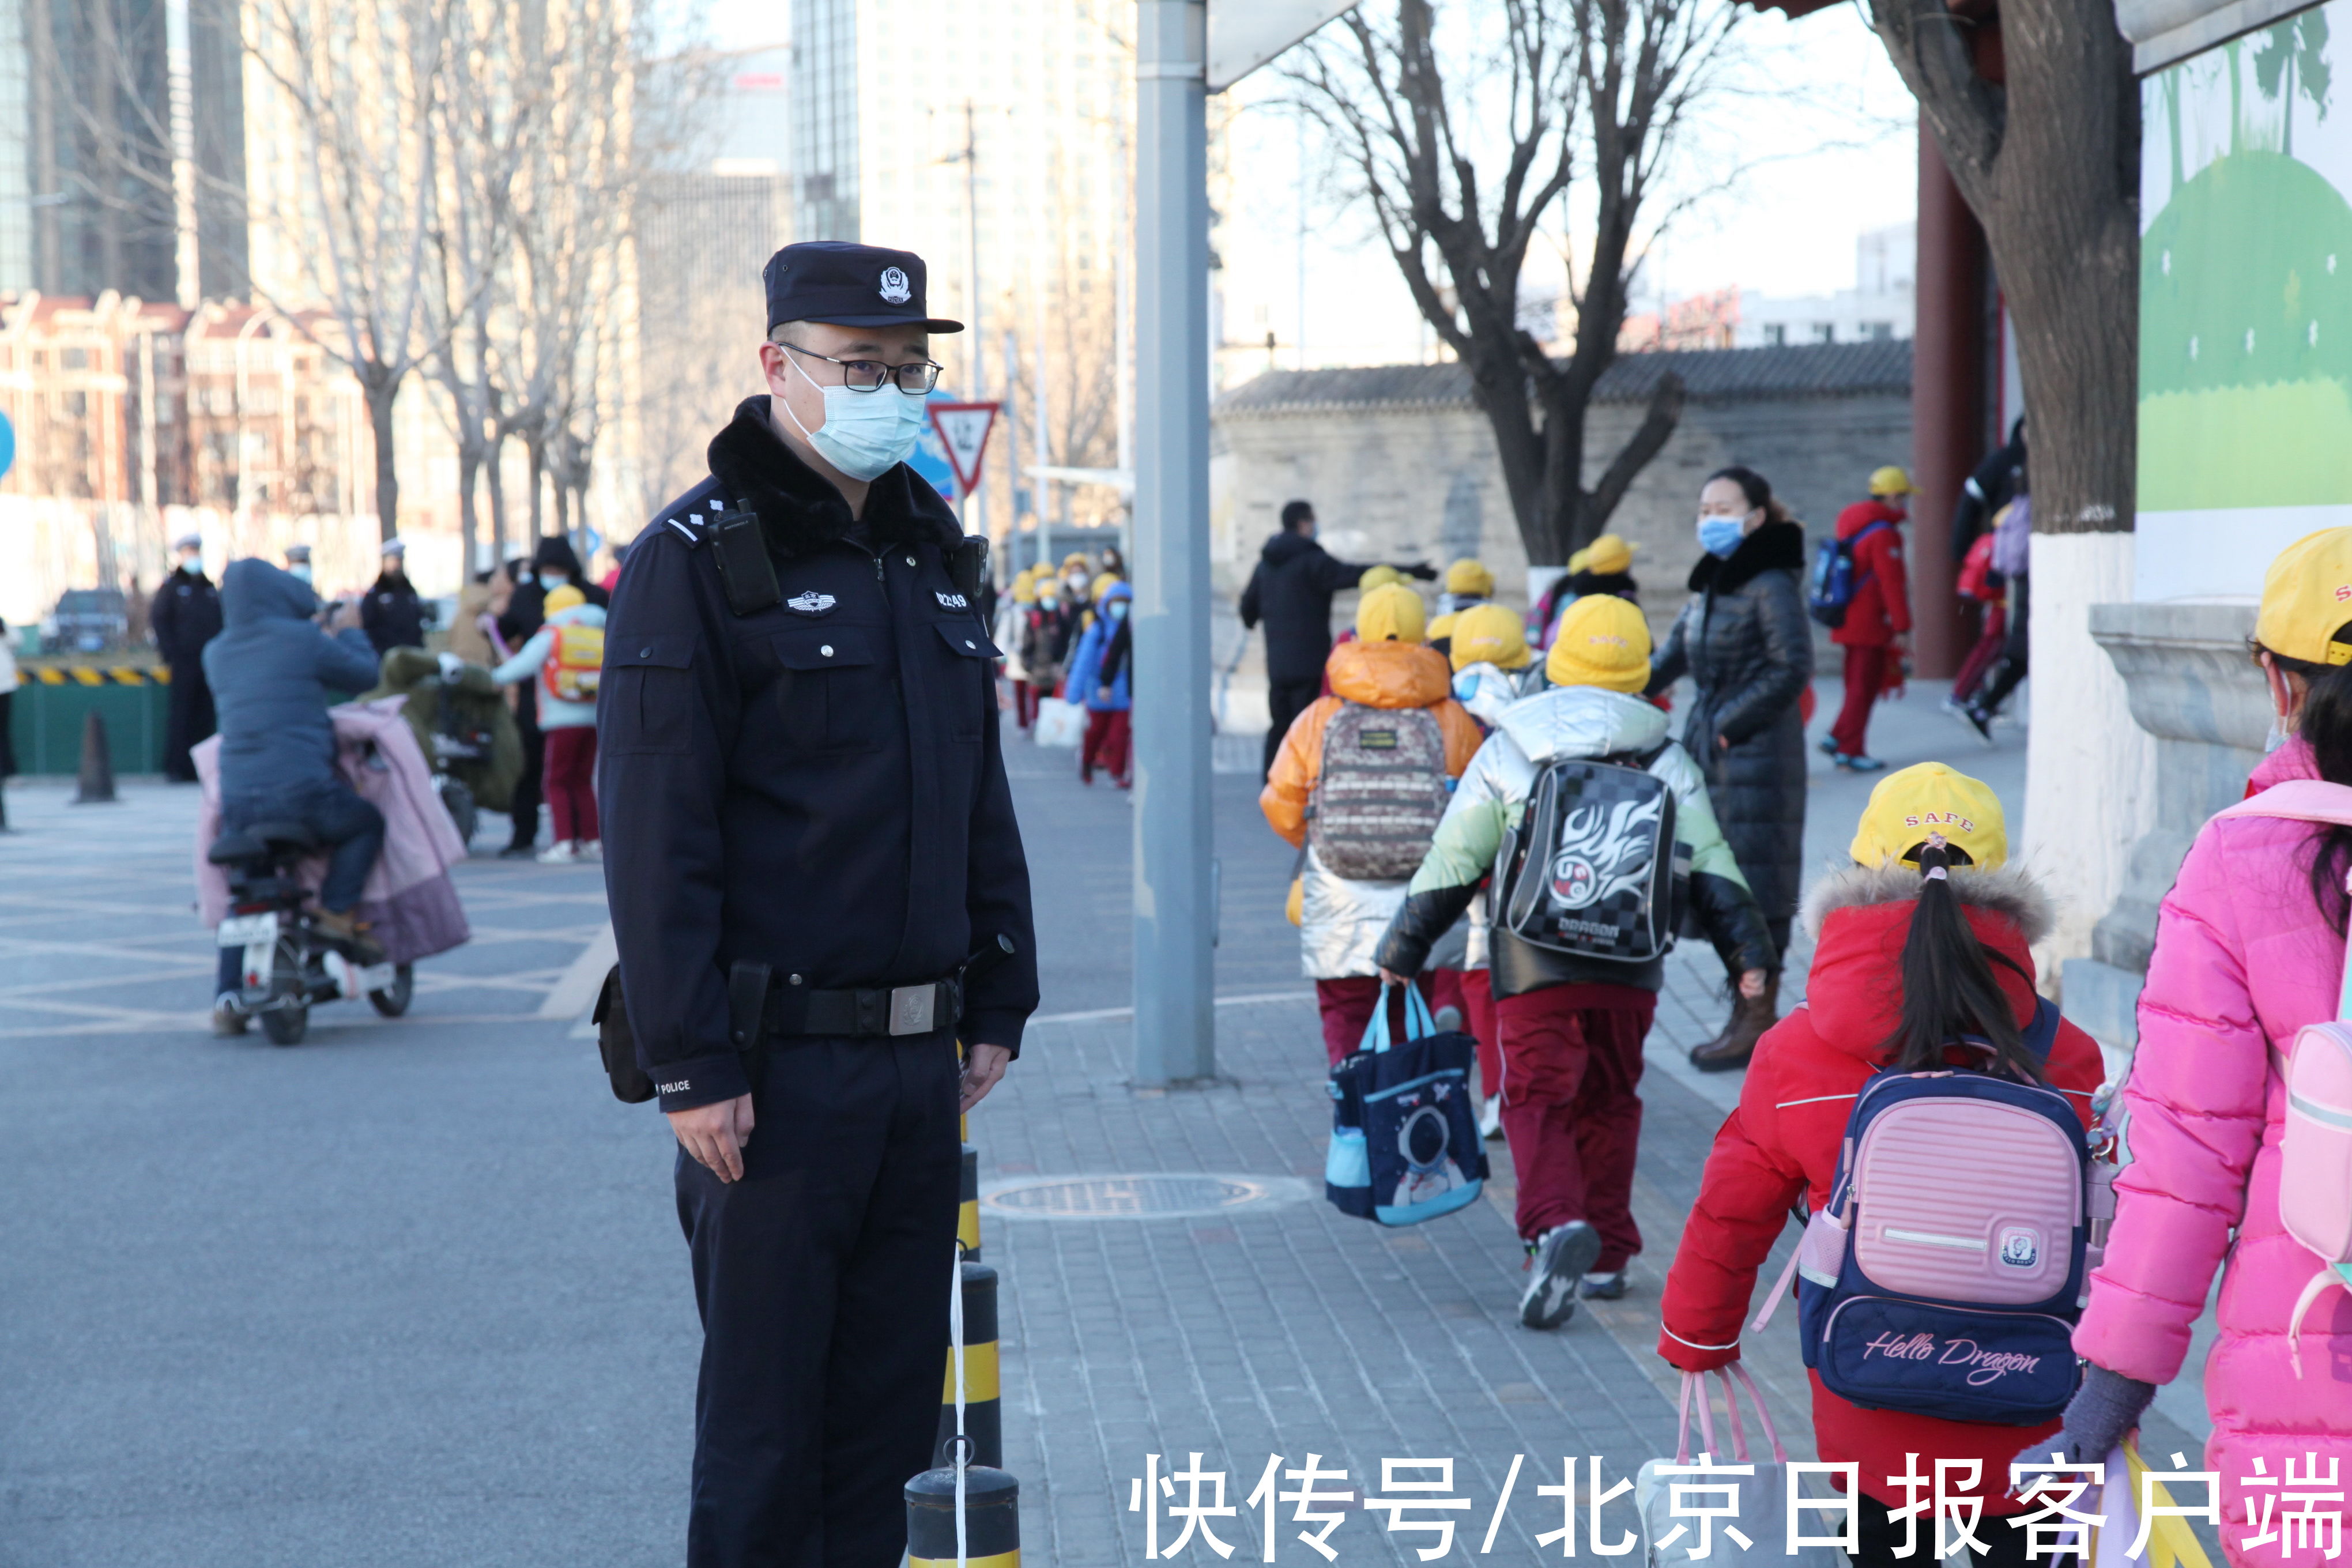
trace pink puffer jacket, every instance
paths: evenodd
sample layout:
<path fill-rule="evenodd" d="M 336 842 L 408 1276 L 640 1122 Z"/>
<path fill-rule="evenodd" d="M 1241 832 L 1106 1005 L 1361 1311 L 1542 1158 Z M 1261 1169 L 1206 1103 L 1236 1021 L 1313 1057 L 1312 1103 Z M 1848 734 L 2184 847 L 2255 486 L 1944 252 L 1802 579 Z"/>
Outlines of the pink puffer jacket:
<path fill-rule="evenodd" d="M 2300 1026 L 2333 1016 L 2346 944 L 2326 926 L 2308 889 L 2312 826 L 2280 818 L 2242 817 L 2210 821 L 2199 835 L 2162 909 L 2147 980 L 2138 1004 L 2139 1046 L 2123 1093 L 2126 1157 L 2109 1246 L 2073 1342 L 2088 1360 L 2129 1377 L 2162 1384 L 2178 1375 L 2217 1265 L 2229 1264 L 2219 1300 L 2219 1338 L 2207 1362 L 2205 1387 L 2215 1427 L 2204 1463 L 2222 1475 L 2225 1549 L 2235 1564 L 2284 1563 L 2277 1541 L 2246 1548 L 2248 1496 L 2278 1499 L 2284 1488 L 2244 1489 L 2259 1459 L 2271 1478 L 2306 1473 L 2305 1454 L 2315 1454 L 2322 1477 L 2338 1460 L 2343 1487 L 2352 1488 L 2352 1298 L 2338 1290 L 2321 1297 L 2303 1321 L 2301 1380 L 2292 1371 L 2285 1331 L 2296 1298 L 2321 1261 L 2282 1229 L 2277 1194 L 2284 1089 L 2271 1053 L 2286 1051 Z M 2254 790 L 2316 773 L 2309 746 L 2296 739 L 2264 762 L 2251 780 Z M 2267 1505 L 2279 1516 L 2302 1506 L 2282 1500 Z"/>

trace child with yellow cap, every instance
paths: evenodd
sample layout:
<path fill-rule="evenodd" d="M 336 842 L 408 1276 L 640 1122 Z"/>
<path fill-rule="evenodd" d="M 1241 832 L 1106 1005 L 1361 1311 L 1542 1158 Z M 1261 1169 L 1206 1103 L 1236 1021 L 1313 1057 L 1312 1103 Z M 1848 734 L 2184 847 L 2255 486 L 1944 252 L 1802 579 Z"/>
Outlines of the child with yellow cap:
<path fill-rule="evenodd" d="M 1911 483 L 1904 468 L 1887 465 L 1870 476 L 1870 499 L 1841 510 L 1834 525 L 1837 549 L 1852 557 L 1853 595 L 1832 626 L 1831 640 L 1843 649 L 1843 706 L 1830 732 L 1819 744 L 1839 768 L 1864 773 L 1882 770 L 1885 763 L 1866 754 L 1866 729 L 1871 711 L 1881 695 L 1903 686 L 1902 659 L 1907 650 L 1911 625 L 1900 526 L 1906 519 Z"/>
<path fill-rule="evenodd" d="M 1758 1274 L 1796 1204 L 1815 1213 L 1829 1205 L 1855 1094 L 1879 1071 L 1938 1072 L 1956 1066 L 1985 1068 L 2059 1089 L 2085 1128 L 2104 1066 L 2095 1042 L 2038 1000 L 2032 944 L 2048 932 L 2051 900 L 2029 875 L 2010 865 L 2002 804 L 1987 785 L 1936 762 L 1889 773 L 1874 787 L 1850 848 L 1853 864 L 1811 888 L 1800 918 L 1815 941 L 1805 1004 L 1763 1035 L 1741 1087 L 1739 1104 L 1718 1131 L 1661 1300 L 1659 1353 L 1676 1368 L 1699 1373 L 1735 1363 Z M 2055 1421 L 2026 1426 L 1954 1420 L 1907 1410 L 1862 1407 L 1829 1392 L 1816 1376 L 1811 1395 L 1816 1444 L 1823 1462 L 1859 1462 L 1858 1563 L 1892 1563 L 1906 1531 L 1891 1511 L 1911 1502 L 1886 1456 L 1913 1453 L 1952 1463 L 1952 1495 L 1971 1499 L 1998 1521 L 1983 1532 L 1992 1550 L 1979 1562 L 2026 1568 L 2025 1534 L 2007 1521 L 2034 1506 L 2010 1496 L 2011 1458 L 2046 1464 Z M 2055 1031 L 2044 1054 L 2025 1038 L 2035 1021 Z M 1987 1152 L 1988 1170 L 2016 1156 L 2006 1149 Z M 1955 1184 L 1971 1180 L 1963 1167 L 1936 1173 Z M 1965 1037 L 1985 1041 L 1991 1055 L 1958 1044 Z"/>
<path fill-rule="evenodd" d="M 1667 716 L 1641 695 L 1649 679 L 1651 640 L 1641 611 L 1623 598 L 1596 594 L 1570 605 L 1546 664 L 1551 687 L 1508 707 L 1469 765 L 1376 953 L 1382 974 L 1402 980 L 1421 971 L 1432 943 L 1462 914 L 1488 877 L 1550 876 L 1551 848 L 1524 858 L 1525 867 L 1496 865 L 1507 835 L 1520 828 L 1540 778 L 1556 764 L 1595 759 L 1648 773 L 1672 797 L 1675 857 L 1689 856 L 1688 906 L 1747 993 L 1759 995 L 1780 962 L 1763 919 L 1717 825 L 1698 766 L 1667 734 Z M 1517 1226 L 1532 1260 L 1519 1313 L 1526 1327 L 1550 1330 L 1569 1320 L 1579 1294 L 1609 1300 L 1623 1294 L 1625 1265 L 1643 1245 L 1629 1205 L 1643 1106 L 1636 1091 L 1664 959 L 1622 962 L 1540 946 L 1498 927 L 1487 953 L 1501 1052 L 1502 1118 L 1518 1179 Z"/>
<path fill-rule="evenodd" d="M 1603 533 L 1570 557 L 1567 572 L 1532 605 L 1528 622 L 1530 645 L 1547 651 L 1555 639 L 1559 619 L 1569 605 L 1580 597 L 1593 594 L 1612 595 L 1638 604 L 1638 584 L 1631 574 L 1632 560 L 1638 546 L 1615 533 Z"/>
<path fill-rule="evenodd" d="M 2163 902 L 2137 1015 L 2139 1039 L 2119 1097 L 2128 1161 L 2116 1181 L 2114 1225 L 2073 1344 L 2089 1365 L 2060 1439 L 2070 1453 L 2113 1442 L 2179 1371 L 2210 1299 L 2219 1335 L 2206 1362 L 2203 1394 L 2212 1423 L 2203 1463 L 2221 1477 L 2215 1498 L 2229 1521 L 2271 1518 L 2272 1479 L 2317 1468 L 2305 1455 L 2352 1459 L 2352 1303 L 2342 1271 L 2290 1230 L 2284 1207 L 2296 1203 L 2307 1226 L 2345 1212 L 2344 1177 L 2298 1171 L 2299 1148 L 2323 1159 L 2344 1110 L 2316 1096 L 2312 1047 L 2296 1043 L 2305 1026 L 2336 1020 L 2345 957 L 2352 803 L 2352 527 L 2309 533 L 2279 553 L 2267 571 L 2253 640 L 2279 739 L 2248 781 L 2249 796 L 2202 826 Z M 2231 1564 L 2285 1563 L 2274 1534 L 2266 1553 L 2225 1529 Z"/>
<path fill-rule="evenodd" d="M 1328 1058 L 1334 1064 L 1358 1047 L 1381 991 L 1372 949 L 1399 905 L 1456 779 L 1480 743 L 1478 726 L 1451 696 L 1446 661 L 1422 643 L 1424 610 L 1417 593 L 1391 583 L 1365 593 L 1357 610 L 1356 637 L 1332 648 L 1327 664 L 1333 694 L 1318 699 L 1297 717 L 1283 740 L 1259 803 L 1269 824 L 1291 846 L 1304 849 L 1301 930 L 1303 968 L 1316 984 Z"/>

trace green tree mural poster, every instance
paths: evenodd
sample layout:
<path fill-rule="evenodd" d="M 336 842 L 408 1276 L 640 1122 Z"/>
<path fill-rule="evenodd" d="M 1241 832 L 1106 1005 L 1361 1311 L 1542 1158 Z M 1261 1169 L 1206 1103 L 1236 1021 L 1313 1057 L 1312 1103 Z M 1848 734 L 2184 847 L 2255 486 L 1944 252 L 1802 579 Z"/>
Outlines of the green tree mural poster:
<path fill-rule="evenodd" d="M 2261 569 L 2276 549 L 2315 528 L 2352 524 L 2352 120 L 2335 103 L 2336 51 L 2352 19 L 2352 0 L 2335 0 L 2160 71 L 2144 82 L 2138 491 L 2140 597 L 2258 592 Z"/>

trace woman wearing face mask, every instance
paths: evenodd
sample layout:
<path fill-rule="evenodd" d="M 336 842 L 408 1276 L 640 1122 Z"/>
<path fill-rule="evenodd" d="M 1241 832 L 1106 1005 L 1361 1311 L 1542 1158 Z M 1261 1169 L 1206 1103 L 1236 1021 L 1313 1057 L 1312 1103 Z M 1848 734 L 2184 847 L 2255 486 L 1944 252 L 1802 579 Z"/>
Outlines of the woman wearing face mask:
<path fill-rule="evenodd" d="M 1710 476 L 1700 494 L 1696 530 L 1703 555 L 1687 580 L 1692 597 L 1654 658 L 1650 693 L 1662 692 L 1687 672 L 1697 690 L 1684 733 L 1684 746 L 1704 771 L 1716 817 L 1765 916 L 1777 952 L 1786 953 L 1799 893 L 1806 791 L 1803 722 L 1797 705 L 1812 675 L 1811 636 L 1803 587 L 1804 535 L 1759 473 L 1733 466 Z M 1702 1071 L 1745 1068 L 1757 1040 L 1777 1020 L 1778 972 L 1761 995 L 1738 997 L 1721 1035 L 1690 1053 Z"/>
<path fill-rule="evenodd" d="M 2269 565 L 2253 643 L 2283 741 L 2250 776 L 2249 799 L 2202 826 L 2162 905 L 2137 1016 L 2139 1040 L 2120 1095 L 2121 1168 L 2110 1235 L 2072 1343 L 2088 1364 L 2060 1435 L 2034 1446 L 2033 1463 L 2054 1447 L 2076 1459 L 2105 1458 L 2182 1366 L 2218 1267 L 2223 1271 L 2203 1386 L 2213 1426 L 2203 1464 L 2221 1476 L 2222 1543 L 2232 1564 L 2284 1563 L 2281 1531 L 2260 1523 L 2286 1516 L 2295 1473 L 2334 1476 L 2352 1458 L 2352 1291 L 2320 1277 L 2324 1259 L 2288 1233 L 2281 1215 L 2287 1177 L 2283 1148 L 2294 1117 L 2325 1134 L 2332 1108 L 2290 1095 L 2281 1069 L 2302 1026 L 2336 1019 L 2345 950 L 2352 828 L 2263 813 L 2339 805 L 2352 774 L 2352 527 L 2307 534 Z"/>

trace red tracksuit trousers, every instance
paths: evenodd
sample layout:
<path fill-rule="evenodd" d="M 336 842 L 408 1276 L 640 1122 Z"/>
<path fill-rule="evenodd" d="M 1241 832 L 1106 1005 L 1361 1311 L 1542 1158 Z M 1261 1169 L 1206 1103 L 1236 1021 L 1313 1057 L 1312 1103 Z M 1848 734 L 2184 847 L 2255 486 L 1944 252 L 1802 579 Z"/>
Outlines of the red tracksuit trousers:
<path fill-rule="evenodd" d="M 1502 1120 L 1518 1181 L 1517 1225 L 1523 1238 L 1532 1240 L 1557 1226 L 1581 1219 L 1592 1225 L 1602 1238 L 1595 1272 L 1615 1272 L 1641 1249 L 1641 1237 L 1629 1206 L 1643 1107 L 1636 1090 L 1643 1068 L 1642 1047 L 1655 1011 L 1655 993 L 1617 984 L 1576 984 L 1548 987 L 1496 1001 L 1504 1096 Z"/>

